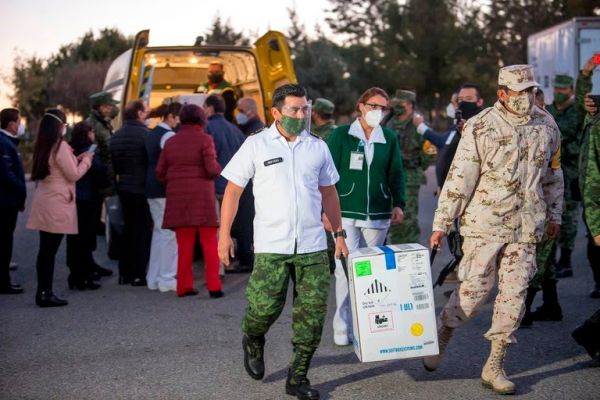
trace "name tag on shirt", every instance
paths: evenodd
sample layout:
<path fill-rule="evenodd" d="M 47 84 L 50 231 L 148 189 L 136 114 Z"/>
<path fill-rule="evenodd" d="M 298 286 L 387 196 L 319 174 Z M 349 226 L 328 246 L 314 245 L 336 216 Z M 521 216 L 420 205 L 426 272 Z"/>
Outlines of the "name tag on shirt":
<path fill-rule="evenodd" d="M 363 169 L 364 153 L 360 152 L 351 152 L 350 164 L 349 169 L 352 170 L 361 170 Z"/>
<path fill-rule="evenodd" d="M 277 157 L 279 158 L 274 158 L 266 161 L 264 162 L 264 166 L 267 167 L 271 165 L 278 164 L 276 163 L 281 163 L 283 162 L 283 158 L 281 157 Z"/>

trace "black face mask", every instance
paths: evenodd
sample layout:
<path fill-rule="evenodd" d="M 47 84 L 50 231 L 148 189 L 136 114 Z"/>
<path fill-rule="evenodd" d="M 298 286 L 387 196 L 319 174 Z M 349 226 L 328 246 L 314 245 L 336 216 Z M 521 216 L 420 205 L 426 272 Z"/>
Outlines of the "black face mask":
<path fill-rule="evenodd" d="M 481 108 L 474 102 L 469 102 L 463 101 L 458 104 L 458 108 L 462 113 L 462 119 L 467 120 L 472 117 L 478 114 L 481 110 Z"/>
<path fill-rule="evenodd" d="M 223 74 L 221 73 L 213 73 L 208 75 L 208 80 L 212 83 L 220 83 L 223 79 Z"/>

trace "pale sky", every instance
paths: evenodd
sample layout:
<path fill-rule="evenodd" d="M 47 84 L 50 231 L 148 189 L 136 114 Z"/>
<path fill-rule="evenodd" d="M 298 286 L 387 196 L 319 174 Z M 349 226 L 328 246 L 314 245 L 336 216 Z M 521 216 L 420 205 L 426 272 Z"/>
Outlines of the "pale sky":
<path fill-rule="evenodd" d="M 0 14 L 2 18 L 2 38 L 0 42 L 0 77 L 12 74 L 13 61 L 16 55 L 47 57 L 57 52 L 60 46 L 74 42 L 90 29 L 96 34 L 104 27 L 117 28 L 126 35 L 133 35 L 143 29 L 150 28 L 150 45 L 193 45 L 196 36 L 204 34 L 217 14 L 224 20 L 230 19 L 233 27 L 252 35 L 265 33 L 269 29 L 285 32 L 290 25 L 287 9 L 293 6 L 294 0 L 267 1 L 263 0 L 172 0 L 168 1 L 146 0 L 104 0 L 100 1 L 72 0 L 0 0 Z M 328 33 L 325 10 L 331 8 L 327 0 L 297 0 L 295 5 L 300 19 L 307 29 L 307 33 L 314 32 L 314 27 L 317 22 Z M 0 109 L 12 105 L 8 97 L 13 90 L 0 78 Z"/>

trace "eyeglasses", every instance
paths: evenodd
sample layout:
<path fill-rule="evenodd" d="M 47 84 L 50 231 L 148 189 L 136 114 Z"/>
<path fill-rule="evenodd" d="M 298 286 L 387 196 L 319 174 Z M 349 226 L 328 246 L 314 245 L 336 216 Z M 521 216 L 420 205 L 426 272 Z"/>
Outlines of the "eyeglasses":
<path fill-rule="evenodd" d="M 371 110 L 380 110 L 384 112 L 388 111 L 388 107 L 383 105 L 371 103 L 364 103 L 365 107 L 366 107 Z"/>
<path fill-rule="evenodd" d="M 293 106 L 286 105 L 282 106 L 282 110 L 284 110 L 293 115 L 298 115 L 299 112 L 302 112 L 302 114 L 306 114 L 310 111 L 311 107 L 309 106 L 298 107 L 294 106 Z"/>

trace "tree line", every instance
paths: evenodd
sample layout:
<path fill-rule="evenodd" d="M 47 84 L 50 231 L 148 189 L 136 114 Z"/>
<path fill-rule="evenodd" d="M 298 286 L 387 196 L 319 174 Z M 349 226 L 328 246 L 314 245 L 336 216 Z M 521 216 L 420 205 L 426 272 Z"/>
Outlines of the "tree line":
<path fill-rule="evenodd" d="M 498 68 L 504 65 L 526 62 L 527 37 L 531 34 L 574 17 L 600 15 L 600 0 L 491 0 L 487 2 L 467 0 L 330 0 L 325 11 L 327 25 L 333 36 L 326 34 L 320 26 L 307 27 L 300 21 L 295 8 L 289 9 L 289 28 L 286 32 L 299 82 L 307 88 L 311 98 L 326 97 L 336 103 L 338 115 L 350 114 L 360 93 L 368 87 L 379 86 L 392 93 L 397 89 L 416 90 L 418 106 L 424 110 L 439 110 L 444 108 L 453 92 L 465 81 L 480 84 L 488 104 L 494 99 Z M 84 116 L 89 112 L 89 94 L 101 90 L 106 72 L 113 59 L 132 46 L 132 38 L 125 36 L 116 29 L 104 29 L 96 36 L 90 31 L 75 42 L 61 47 L 57 53 L 45 59 L 34 56 L 16 58 L 9 82 L 14 90 L 13 101 L 30 123 L 35 124 L 49 105 L 60 105 L 70 112 Z M 235 29 L 228 20 L 217 17 L 203 36 L 203 43 L 248 45 L 259 36 Z"/>

